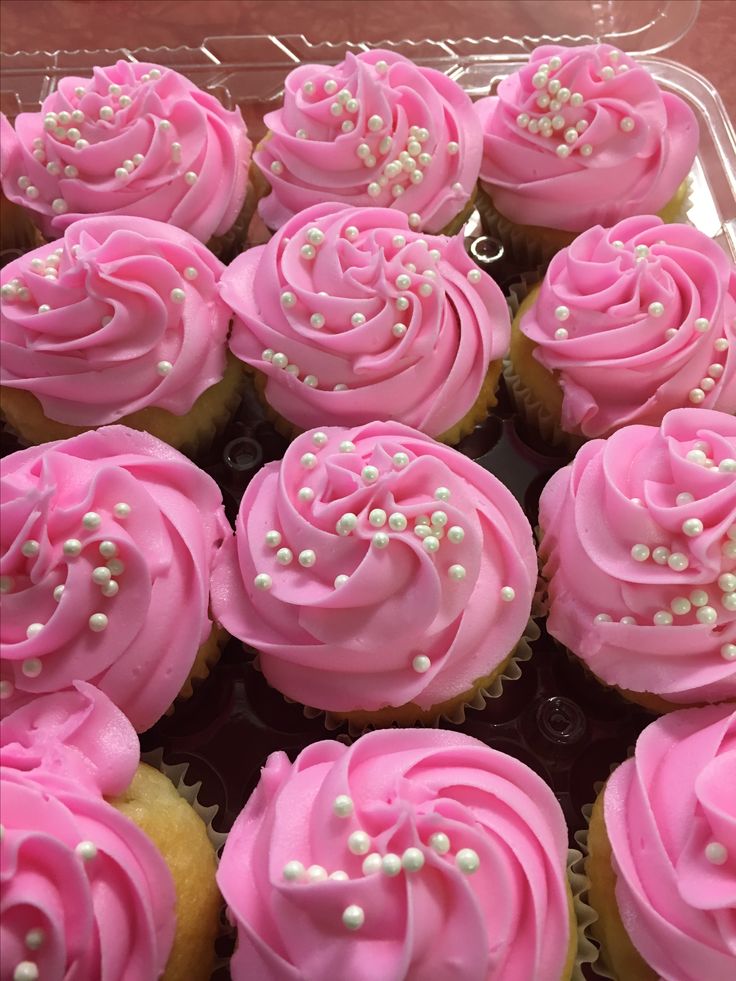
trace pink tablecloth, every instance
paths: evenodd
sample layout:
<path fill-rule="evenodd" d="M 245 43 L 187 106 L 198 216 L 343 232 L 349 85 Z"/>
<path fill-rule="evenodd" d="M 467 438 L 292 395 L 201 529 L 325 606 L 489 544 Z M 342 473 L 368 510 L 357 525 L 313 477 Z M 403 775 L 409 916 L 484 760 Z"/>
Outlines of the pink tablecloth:
<path fill-rule="evenodd" d="M 321 0 L 111 0 L 3 0 L 0 9 L 2 51 L 25 50 L 87 49 L 169 45 L 198 45 L 206 36 L 269 33 L 275 34 L 302 33 L 311 39 L 379 41 L 386 38 L 433 38 L 534 33 L 550 23 L 550 8 L 556 6 L 565 26 L 591 23 L 593 6 L 599 19 L 606 16 L 605 6 L 582 0 L 553 4 L 552 0 Z M 736 77 L 728 58 L 736 32 L 736 4 L 727 0 L 703 0 L 698 20 L 687 36 L 663 55 L 686 64 L 707 77 L 718 89 L 732 117 L 736 108 Z M 642 8 L 631 0 L 623 6 L 626 16 L 636 21 Z"/>

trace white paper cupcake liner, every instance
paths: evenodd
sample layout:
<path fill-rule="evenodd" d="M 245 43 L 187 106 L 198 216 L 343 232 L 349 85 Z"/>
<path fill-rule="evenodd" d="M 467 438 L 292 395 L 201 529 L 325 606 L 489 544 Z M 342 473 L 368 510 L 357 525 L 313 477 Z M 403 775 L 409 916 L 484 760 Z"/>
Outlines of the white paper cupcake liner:
<path fill-rule="evenodd" d="M 585 899 L 589 886 L 589 882 L 584 870 L 584 853 L 575 849 L 568 849 L 567 864 L 567 875 L 573 898 L 573 907 L 577 925 L 578 943 L 574 969 L 570 981 L 586 981 L 583 972 L 583 965 L 594 965 L 599 956 L 599 951 L 597 946 L 591 939 L 588 932 L 591 923 L 595 922 L 597 915 Z"/>

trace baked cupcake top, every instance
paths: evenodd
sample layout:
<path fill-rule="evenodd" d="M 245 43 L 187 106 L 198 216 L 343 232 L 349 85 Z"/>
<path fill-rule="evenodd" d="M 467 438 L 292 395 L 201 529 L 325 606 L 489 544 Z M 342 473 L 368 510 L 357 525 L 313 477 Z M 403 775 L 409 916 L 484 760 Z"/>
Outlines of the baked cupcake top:
<path fill-rule="evenodd" d="M 651 75 L 630 56 L 606 43 L 577 47 L 542 45 L 531 54 L 529 63 L 500 82 L 496 95 L 474 103 L 483 132 L 483 158 L 479 177 L 500 213 L 515 223 L 576 232 L 597 224 L 610 225 L 629 215 L 655 213 L 672 198 L 694 162 L 699 136 L 696 118 L 688 105 L 676 95 L 661 91 Z"/>
<path fill-rule="evenodd" d="M 217 547 L 229 532 L 217 484 L 183 456 L 152 436 L 123 427 L 110 427 L 17 452 L 2 460 L 0 540 L 1 544 L 0 711 L 3 716 L 44 693 L 68 689 L 77 679 L 91 681 L 122 709 L 139 732 L 147 729 L 168 709 L 188 676 L 197 650 L 213 629 L 208 614 L 210 571 Z"/>
<path fill-rule="evenodd" d="M 474 190 L 481 161 L 482 136 L 470 99 L 456 82 L 436 70 L 419 67 L 395 52 L 377 49 L 348 55 L 337 66 L 301 65 L 286 78 L 283 107 L 264 116 L 269 133 L 254 154 L 254 159 L 271 185 L 271 193 L 258 204 L 261 217 L 270 228 L 279 228 L 294 214 L 327 199 L 357 206 L 393 207 L 407 214 L 412 227 L 438 233 L 465 208 Z"/>
<path fill-rule="evenodd" d="M 560 981 L 571 941 L 566 880 L 566 830 L 560 807 L 547 785 L 525 765 L 463 734 L 441 730 L 401 730 L 371 731 L 349 747 L 332 740 L 306 747 L 292 765 L 283 751 L 270 755 L 260 782 L 229 835 L 217 877 L 239 937 L 232 963 L 234 981 L 256 976 L 267 981 L 351 976 L 361 981 L 379 977 L 425 981 Z"/>
<path fill-rule="evenodd" d="M 605 790 L 605 822 L 617 877 L 616 901 L 630 938 L 648 965 L 661 977 L 689 981 L 700 981 L 704 978 L 725 979 L 733 976 L 736 953 L 736 711 L 724 705 L 676 712 L 652 723 L 639 737 L 634 757 L 623 763 L 610 777 Z"/>
<path fill-rule="evenodd" d="M 132 727 L 104 695 L 92 686 L 77 682 L 76 690 L 44 696 L 34 703 L 20 708 L 0 724 L 0 772 L 2 776 L 2 836 L 0 840 L 0 877 L 3 913 L 0 929 L 3 976 L 26 979 L 52 977 L 108 978 L 112 981 L 137 981 L 162 975 L 174 938 L 174 886 L 165 862 L 149 838 L 102 797 L 123 792 L 130 783 L 139 761 L 138 741 Z"/>
<path fill-rule="evenodd" d="M 478 269 L 465 252 L 462 237 L 422 236 L 409 228 L 406 215 L 396 210 L 323 204 L 311 208 L 286 222 L 267 245 L 249 250 L 236 258 L 223 275 L 221 293 L 236 315 L 229 346 L 236 356 L 267 375 L 266 399 L 278 413 L 304 430 L 319 425 L 360 425 L 382 417 L 403 422 L 438 437 L 466 414 L 478 396 L 490 362 L 506 354 L 510 332 L 507 304 L 498 286 Z"/>
<path fill-rule="evenodd" d="M 529 524 L 516 500 L 500 482 L 468 458 L 399 423 L 376 423 L 353 429 L 332 428 L 304 433 L 289 446 L 282 461 L 266 465 L 247 487 L 236 523 L 236 537 L 226 542 L 216 562 L 212 586 L 213 614 L 231 633 L 259 650 L 265 678 L 282 693 L 307 705 L 331 711 L 373 710 L 412 702 L 425 709 L 462 694 L 501 664 L 512 651 L 527 624 L 536 580 L 536 562 Z"/>
<path fill-rule="evenodd" d="M 576 654 L 606 683 L 639 692 L 652 692 L 674 703 L 716 702 L 736 698 L 736 419 L 726 414 L 702 409 L 681 409 L 668 412 L 660 427 L 628 426 L 607 439 L 584 444 L 572 464 L 557 472 L 545 487 L 540 502 L 541 547 L 550 596 L 549 632 Z"/>
<path fill-rule="evenodd" d="M 692 405 L 736 414 L 736 269 L 716 243 L 692 226 L 662 223 L 658 217 L 640 216 L 626 219 L 609 229 L 598 227 L 587 230 L 552 259 L 536 300 L 519 323 L 523 333 L 536 343 L 535 358 L 558 378 L 563 394 L 561 428 L 588 437 L 605 436 L 618 427 L 633 423 L 658 424 L 669 409 Z"/>
<path fill-rule="evenodd" d="M 65 76 L 43 103 L 41 112 L 19 114 L 14 129 L 3 115 L 0 123 L 2 188 L 9 199 L 27 208 L 48 239 L 60 237 L 69 225 L 80 218 L 96 214 L 148 217 L 182 227 L 203 242 L 230 229 L 240 212 L 245 198 L 251 146 L 239 109 L 227 111 L 218 100 L 172 69 L 145 63 L 119 61 L 113 66 L 94 68 L 92 78 Z"/>
<path fill-rule="evenodd" d="M 143 218 L 106 216 L 78 220 L 65 231 L 62 245 L 47 244 L 3 267 L 0 315 L 0 382 L 6 387 L 27 390 L 38 398 L 47 418 L 86 428 L 110 423 L 152 405 L 180 415 L 189 411 L 200 394 L 224 376 L 230 312 L 217 293 L 223 266 L 195 237 L 173 226 Z"/>

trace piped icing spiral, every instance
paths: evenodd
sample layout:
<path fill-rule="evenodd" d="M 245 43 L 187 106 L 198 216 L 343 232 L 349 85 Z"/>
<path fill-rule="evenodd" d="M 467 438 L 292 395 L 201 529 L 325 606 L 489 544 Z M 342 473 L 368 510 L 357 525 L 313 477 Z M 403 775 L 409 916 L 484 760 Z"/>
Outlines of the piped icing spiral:
<path fill-rule="evenodd" d="M 306 432 L 291 444 L 281 462 L 265 466 L 247 487 L 236 523 L 236 537 L 226 542 L 217 559 L 212 582 L 213 614 L 231 633 L 259 650 L 264 677 L 280 692 L 307 705 L 334 712 L 373 710 L 412 703 L 425 710 L 465 693 L 508 658 L 527 625 L 536 578 L 536 563 L 529 525 L 518 503 L 498 480 L 464 456 L 399 423 L 374 423 L 351 430 L 336 428 Z"/>
<path fill-rule="evenodd" d="M 94 687 L 79 683 L 74 691 L 48 695 L 14 713 L 0 724 L 0 771 L 2 782 L 2 835 L 0 839 L 0 954 L 2 978 L 104 978 L 113 981 L 153 981 L 163 973 L 174 938 L 174 885 L 163 858 L 145 834 L 103 799 L 103 794 L 121 793 L 129 785 L 138 763 L 139 749 L 135 732 L 119 711 Z"/>
<path fill-rule="evenodd" d="M 409 228 L 406 215 L 396 210 L 323 204 L 311 208 L 286 222 L 267 245 L 249 250 L 237 257 L 222 276 L 221 294 L 236 314 L 230 344 L 233 354 L 267 375 L 266 398 L 275 410 L 304 430 L 319 425 L 361 425 L 380 418 L 397 420 L 434 436 L 442 435 L 471 408 L 479 394 L 490 362 L 506 354 L 510 333 L 508 310 L 500 288 L 477 268 L 465 251 L 462 237 L 422 236 Z"/>
<path fill-rule="evenodd" d="M 181 416 L 190 410 L 200 394 L 224 376 L 230 312 L 217 293 L 224 266 L 197 239 L 176 227 L 144 218 L 104 216 L 77 221 L 66 230 L 61 247 L 50 243 L 13 261 L 2 270 L 2 302 L 0 308 L 0 382 L 6 387 L 27 390 L 39 399 L 47 418 L 77 426 L 99 426 L 153 405 Z"/>
<path fill-rule="evenodd" d="M 121 708 L 139 732 L 151 726 L 172 703 L 189 674 L 199 646 L 209 637 L 212 627 L 208 614 L 210 572 L 217 548 L 230 530 L 224 516 L 221 494 L 215 482 L 179 453 L 148 434 L 121 427 L 108 427 L 65 440 L 17 452 L 2 460 L 0 539 L 1 543 L 0 712 L 5 715 L 44 693 L 68 689 L 78 679 L 93 682 Z"/>
<path fill-rule="evenodd" d="M 13 128 L 4 115 L 0 121 L 2 189 L 10 200 L 30 210 L 46 238 L 59 238 L 70 223 L 93 214 L 146 217 L 176 225 L 204 242 L 231 229 L 245 200 L 251 145 L 239 109 L 227 112 L 217 100 L 172 69 L 145 63 L 131 63 L 120 60 L 114 66 L 94 68 L 92 78 L 66 76 L 44 101 L 40 112 L 19 114 Z"/>
<path fill-rule="evenodd" d="M 544 489 L 540 503 L 542 573 L 549 579 L 550 611 L 547 628 L 606 683 L 639 692 L 652 692 L 674 703 L 717 702 L 736 698 L 736 419 L 723 413 L 700 409 L 679 409 L 667 413 L 660 428 L 631 425 L 607 439 L 593 441 L 582 446 L 573 463 L 555 474 Z"/>
<path fill-rule="evenodd" d="M 655 213 L 672 198 L 694 162 L 699 136 L 696 118 L 688 105 L 676 95 L 661 91 L 649 72 L 628 55 L 606 43 L 579 47 L 544 45 L 534 50 L 527 65 L 502 80 L 495 95 L 476 102 L 475 109 L 483 131 L 483 157 L 480 172 L 481 185 L 492 197 L 495 206 L 507 218 L 516 223 L 577 232 L 597 224 L 610 225 L 627 216 Z"/>
<path fill-rule="evenodd" d="M 256 976 L 267 981 L 351 976 L 359 981 L 381 978 L 414 981 L 560 981 L 571 941 L 566 880 L 566 830 L 560 807 L 546 784 L 525 765 L 465 735 L 445 730 L 406 730 L 371 731 L 349 747 L 332 740 L 305 748 L 292 765 L 283 751 L 269 757 L 260 782 L 229 835 L 217 877 L 239 937 L 232 963 L 234 981 Z"/>
<path fill-rule="evenodd" d="M 631 940 L 658 977 L 680 981 L 700 981 L 704 978 L 728 981 L 736 968 L 736 713 L 725 705 L 676 712 L 652 723 L 639 737 L 634 758 L 623 763 L 607 781 L 604 801 L 606 831 L 612 847 L 618 909 Z"/>
<path fill-rule="evenodd" d="M 271 185 L 271 193 L 259 203 L 259 212 L 269 228 L 278 228 L 296 213 L 327 199 L 353 205 L 392 207 L 408 214 L 411 227 L 439 233 L 467 204 L 474 190 L 481 161 L 482 135 L 470 99 L 457 83 L 436 70 L 419 67 L 395 52 L 377 49 L 356 54 L 348 53 L 344 61 L 336 66 L 302 65 L 287 75 L 283 107 L 264 116 L 270 132 L 253 157 Z"/>
<path fill-rule="evenodd" d="M 710 239 L 692 226 L 663 224 L 659 218 L 642 216 L 626 219 L 609 229 L 598 227 L 586 231 L 552 259 L 537 299 L 521 321 L 520 328 L 536 345 L 534 357 L 558 378 L 563 391 L 562 429 L 588 437 L 603 436 L 628 423 L 658 424 L 668 410 L 689 404 L 736 414 L 736 271 L 723 251 Z"/>

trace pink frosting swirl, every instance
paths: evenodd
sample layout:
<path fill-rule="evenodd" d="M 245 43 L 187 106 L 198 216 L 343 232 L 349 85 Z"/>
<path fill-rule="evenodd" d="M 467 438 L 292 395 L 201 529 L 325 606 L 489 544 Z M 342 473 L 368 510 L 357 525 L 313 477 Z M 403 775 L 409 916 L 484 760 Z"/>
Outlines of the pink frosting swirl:
<path fill-rule="evenodd" d="M 338 712 L 417 703 L 423 710 L 462 694 L 497 667 L 514 648 L 528 620 L 536 578 L 536 562 L 529 525 L 518 503 L 498 480 L 464 456 L 399 423 L 375 423 L 353 430 L 336 428 L 305 433 L 290 445 L 282 462 L 266 465 L 247 487 L 236 523 L 236 537 L 227 541 L 217 558 L 212 585 L 212 611 L 231 633 L 260 651 L 263 674 L 278 691 L 307 705 Z"/>
<path fill-rule="evenodd" d="M 710 239 L 692 226 L 663 224 L 659 218 L 641 216 L 624 220 L 610 229 L 591 228 L 553 258 L 535 303 L 521 321 L 521 329 L 537 346 L 534 353 L 539 362 L 558 377 L 563 391 L 562 429 L 589 437 L 608 435 L 615 428 L 632 423 L 658 424 L 669 409 L 689 404 L 736 413 L 736 271 L 722 250 Z"/>
<path fill-rule="evenodd" d="M 605 790 L 605 821 L 617 876 L 616 899 L 627 932 L 645 961 L 661 978 L 682 981 L 730 981 L 736 968 L 736 713 L 725 705 L 677 712 L 653 722 L 638 739 L 634 758 L 626 761 L 611 775 Z"/>
<path fill-rule="evenodd" d="M 5 386 L 29 391 L 38 398 L 48 419 L 79 426 L 96 426 L 114 422 L 140 409 L 155 405 L 178 415 L 188 412 L 200 394 L 223 378 L 230 312 L 217 293 L 223 266 L 196 238 L 172 226 L 142 218 L 101 217 L 76 221 L 64 234 L 63 246 L 46 245 L 5 266 L 0 277 L 6 294 L 0 308 L 0 382 Z"/>
<path fill-rule="evenodd" d="M 661 92 L 651 75 L 632 58 L 608 44 L 573 47 L 545 45 L 534 50 L 527 66 L 500 81 L 497 95 L 475 103 L 484 141 L 480 178 L 499 211 L 513 222 L 579 232 L 596 224 L 611 225 L 625 216 L 655 213 L 671 199 L 694 162 L 699 137 L 697 121 L 690 107 L 677 95 Z"/>
<path fill-rule="evenodd" d="M 438 437 L 467 413 L 479 394 L 490 362 L 506 354 L 510 335 L 508 308 L 499 287 L 467 257 L 462 237 L 424 237 L 409 229 L 405 214 L 387 209 L 358 209 L 332 204 L 317 205 L 289 220 L 267 245 L 241 254 L 223 274 L 222 296 L 237 314 L 230 343 L 233 353 L 268 376 L 266 396 L 273 409 L 303 429 L 325 424 L 360 425 L 378 418 L 397 420 Z"/>
<path fill-rule="evenodd" d="M 271 193 L 259 203 L 259 213 L 270 228 L 278 228 L 298 212 L 327 199 L 357 206 L 391 206 L 409 215 L 412 227 L 438 232 L 463 210 L 474 190 L 481 161 L 482 134 L 469 98 L 456 82 L 436 70 L 419 67 L 395 52 L 376 49 L 355 55 L 351 53 L 337 66 L 302 65 L 287 75 L 283 108 L 264 116 L 270 133 L 253 157 L 271 184 Z"/>
<path fill-rule="evenodd" d="M 114 66 L 93 68 L 93 78 L 65 77 L 43 103 L 41 112 L 19 114 L 14 129 L 3 115 L 0 123 L 2 188 L 8 198 L 30 210 L 47 239 L 59 237 L 72 222 L 91 214 L 147 217 L 176 225 L 203 241 L 230 230 L 245 200 L 251 145 L 239 109 L 228 111 L 212 96 L 172 69 L 144 63 L 131 63 L 120 60 Z"/>
<path fill-rule="evenodd" d="M 3 979 L 11 979 L 22 964 L 35 966 L 39 978 L 99 978 L 108 981 L 155 981 L 165 968 L 174 937 L 174 885 L 164 859 L 144 833 L 103 799 L 103 794 L 120 793 L 127 787 L 137 767 L 139 751 L 135 732 L 119 711 L 93 686 L 79 684 L 76 691 L 45 696 L 0 722 L 0 771 L 2 782 L 2 836 L 0 843 L 0 969 Z"/>
<path fill-rule="evenodd" d="M 68 689 L 78 679 L 92 681 L 122 709 L 139 732 L 151 726 L 171 704 L 188 676 L 197 650 L 213 628 L 208 615 L 210 571 L 218 545 L 229 532 L 217 484 L 182 455 L 150 435 L 121 427 L 109 427 L 18 452 L 2 460 L 0 540 L 1 544 L 0 711 L 5 715 L 44 693 Z"/>
<path fill-rule="evenodd" d="M 438 730 L 370 731 L 350 747 L 328 740 L 305 748 L 292 765 L 283 751 L 270 756 L 259 784 L 228 837 L 217 879 L 238 930 L 238 946 L 231 963 L 234 981 L 257 977 L 263 981 L 305 981 L 348 976 L 363 981 L 385 978 L 434 981 L 560 981 L 571 939 L 565 874 L 566 830 L 561 810 L 550 789 L 527 766 L 461 733 Z"/>
<path fill-rule="evenodd" d="M 669 701 L 682 704 L 736 699 L 736 419 L 722 413 L 695 408 L 669 411 L 659 428 L 631 425 L 607 439 L 585 443 L 572 464 L 557 472 L 545 487 L 540 502 L 540 522 L 544 534 L 540 549 L 550 590 L 549 631 L 579 657 L 607 684 L 662 696 Z"/>

